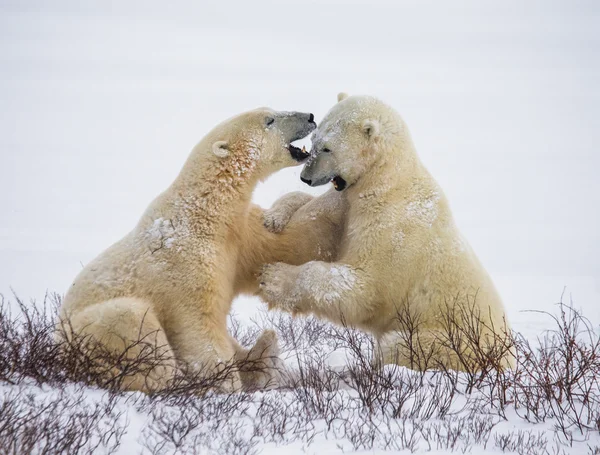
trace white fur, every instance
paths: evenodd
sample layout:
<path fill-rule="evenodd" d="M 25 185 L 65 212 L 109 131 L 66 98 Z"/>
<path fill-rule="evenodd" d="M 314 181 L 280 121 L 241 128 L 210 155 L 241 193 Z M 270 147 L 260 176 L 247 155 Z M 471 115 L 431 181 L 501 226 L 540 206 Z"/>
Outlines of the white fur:
<path fill-rule="evenodd" d="M 77 277 L 65 297 L 61 310 L 61 318 L 67 328 L 67 338 L 74 333 L 92 337 L 110 350 L 120 353 L 127 344 L 137 341 L 140 336 L 153 345 L 168 359 L 144 374 L 137 374 L 122 386 L 127 389 L 148 391 L 164 388 L 180 366 L 209 373 L 233 359 L 242 360 L 247 357 L 256 362 L 258 353 L 265 356 L 265 366 L 273 366 L 270 357 L 276 357 L 278 351 L 274 333 L 267 332 L 259 339 L 256 349 L 249 351 L 242 348 L 227 332 L 227 318 L 233 298 L 240 293 L 255 293 L 258 288 L 257 276 L 264 263 L 276 261 L 298 264 L 317 259 L 328 260 L 336 254 L 340 211 L 319 211 L 321 207 L 327 207 L 328 195 L 312 202 L 310 196 L 299 194 L 288 196 L 276 203 L 267 217 L 262 209 L 250 202 L 255 185 L 276 170 L 295 164 L 280 132 L 264 129 L 264 118 L 273 111 L 260 109 L 235 117 L 218 125 L 195 147 L 175 182 L 152 202 L 134 229 L 88 264 Z M 265 386 L 269 379 L 263 375 L 242 370 L 241 376 L 234 375 L 231 382 L 223 385 L 226 389 L 237 390 L 244 385 L 251 387 Z M 288 221 L 290 225 L 278 235 L 264 228 L 265 222 L 279 232 Z M 133 349 L 128 354 L 135 357 L 139 350 Z M 226 142 L 228 154 L 221 152 Z"/>
<path fill-rule="evenodd" d="M 331 150 L 326 159 L 349 184 L 343 193 L 349 207 L 344 236 L 339 247 L 340 255 L 335 262 L 313 261 L 300 266 L 279 263 L 265 267 L 262 279 L 261 295 L 270 306 L 295 313 L 312 313 L 339 323 L 345 323 L 371 332 L 378 339 L 384 361 L 414 367 L 425 367 L 422 358 L 414 362 L 401 339 L 407 332 L 407 326 L 398 321 L 397 315 L 404 311 L 420 318 L 422 324 L 417 332 L 421 342 L 433 355 L 429 365 L 462 369 L 473 367 L 461 362 L 453 352 L 444 345 L 444 317 L 452 312 L 447 303 L 456 301 L 460 306 L 471 305 L 467 314 L 479 313 L 481 329 L 487 341 L 495 335 L 503 337 L 508 327 L 502 302 L 489 276 L 455 225 L 448 203 L 441 189 L 420 161 L 403 120 L 392 108 L 372 97 L 349 97 L 335 105 L 326 116 L 313 136 L 313 141 L 326 142 Z M 510 365 L 512 361 L 508 352 L 502 361 L 504 366 Z M 458 316 L 459 324 L 467 325 L 463 316 Z M 369 134 L 365 135 L 365 125 L 369 126 Z"/>

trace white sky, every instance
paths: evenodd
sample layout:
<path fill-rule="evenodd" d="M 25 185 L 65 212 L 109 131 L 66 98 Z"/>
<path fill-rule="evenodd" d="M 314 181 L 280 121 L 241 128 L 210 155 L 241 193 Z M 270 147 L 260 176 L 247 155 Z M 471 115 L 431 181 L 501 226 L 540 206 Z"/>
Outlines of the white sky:
<path fill-rule="evenodd" d="M 556 301 L 564 284 L 589 299 L 600 296 L 600 180 L 595 176 L 600 168 L 600 2 L 504 1 L 491 2 L 375 1 L 222 2 L 106 1 L 0 1 L 0 293 L 13 286 L 22 297 L 39 296 L 46 289 L 63 293 L 81 266 L 132 228 L 149 202 L 173 180 L 194 144 L 215 124 L 235 113 L 265 105 L 278 109 L 312 111 L 319 120 L 332 105 L 338 91 L 375 95 L 397 108 L 408 123 L 420 155 L 448 195 L 459 226 L 499 285 L 506 299 L 540 277 L 552 285 L 547 294 Z M 257 191 L 255 200 L 266 206 L 284 192 L 309 189 L 298 180 L 299 168 L 276 175 Z"/>

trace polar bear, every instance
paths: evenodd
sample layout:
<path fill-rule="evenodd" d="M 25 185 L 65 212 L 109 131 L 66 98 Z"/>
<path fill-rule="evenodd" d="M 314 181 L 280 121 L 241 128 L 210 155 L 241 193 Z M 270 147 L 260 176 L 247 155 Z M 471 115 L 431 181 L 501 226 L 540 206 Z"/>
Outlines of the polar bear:
<path fill-rule="evenodd" d="M 162 360 L 148 365 L 123 383 L 123 388 L 131 390 L 154 391 L 165 387 L 179 367 L 203 371 L 208 375 L 234 360 L 267 360 L 278 355 L 275 332 L 265 331 L 252 350 L 244 350 L 228 333 L 226 323 L 232 300 L 239 293 L 252 293 L 258 290 L 257 275 L 266 262 L 280 261 L 298 264 L 314 259 L 328 260 L 337 253 L 336 211 L 320 211 L 311 207 L 311 196 L 300 193 L 287 194 L 266 212 L 250 202 L 255 185 L 275 171 L 301 162 L 309 155 L 290 143 L 306 136 L 316 127 L 312 114 L 295 112 L 277 112 L 265 107 L 236 116 L 218 125 L 196 145 L 180 173 L 171 186 L 151 203 L 134 229 L 122 239 L 102 253 L 82 270 L 66 294 L 60 312 L 62 336 L 72 337 L 74 333 L 93 339 L 111 352 L 120 353 L 127 347 L 127 358 L 136 357 L 149 342 Z M 241 367 L 241 377 L 235 372 L 223 386 L 225 390 L 262 387 L 272 378 Z M 135 344 L 141 338 L 145 343 Z"/>
<path fill-rule="evenodd" d="M 421 369 L 436 367 L 464 370 L 478 369 L 489 361 L 502 369 L 512 364 L 509 329 L 503 304 L 490 278 L 472 250 L 455 225 L 448 203 L 441 189 L 419 160 L 405 122 L 392 108 L 373 97 L 340 95 L 337 103 L 329 112 L 313 134 L 311 155 L 301 174 L 302 180 L 313 187 L 333 182 L 335 188 L 345 196 L 348 206 L 345 234 L 339 245 L 339 256 L 334 262 L 313 261 L 297 266 L 281 263 L 267 265 L 262 272 L 260 296 L 269 306 L 294 313 L 310 313 L 369 331 L 377 339 L 381 361 Z"/>

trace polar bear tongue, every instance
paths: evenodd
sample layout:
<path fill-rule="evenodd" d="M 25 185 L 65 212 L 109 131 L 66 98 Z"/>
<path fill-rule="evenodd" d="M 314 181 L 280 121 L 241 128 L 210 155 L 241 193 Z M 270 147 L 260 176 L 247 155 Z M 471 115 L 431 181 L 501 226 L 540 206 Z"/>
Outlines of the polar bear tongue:
<path fill-rule="evenodd" d="M 332 182 L 334 187 L 337 191 L 341 191 L 345 189 L 347 185 L 347 183 L 342 177 L 338 176 L 337 176 L 332 179 Z"/>

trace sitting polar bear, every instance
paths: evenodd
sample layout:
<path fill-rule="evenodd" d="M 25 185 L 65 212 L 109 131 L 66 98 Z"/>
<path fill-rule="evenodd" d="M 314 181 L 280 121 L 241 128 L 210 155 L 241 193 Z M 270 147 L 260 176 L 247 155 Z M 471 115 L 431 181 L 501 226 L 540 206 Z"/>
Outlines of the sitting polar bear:
<path fill-rule="evenodd" d="M 331 182 L 344 195 L 349 206 L 344 236 L 335 262 L 312 261 L 298 266 L 280 263 L 266 266 L 261 277 L 261 296 L 270 306 L 294 313 L 312 313 L 330 320 L 364 329 L 375 336 L 379 344 L 380 361 L 421 369 L 437 367 L 465 370 L 479 369 L 488 359 L 504 369 L 513 362 L 504 307 L 492 281 L 455 225 L 448 203 L 441 189 L 419 160 L 406 125 L 393 109 L 373 97 L 339 95 L 338 101 L 313 134 L 311 156 L 302 173 L 302 180 L 313 187 Z"/>
<path fill-rule="evenodd" d="M 135 228 L 127 235 L 86 266 L 76 278 L 66 295 L 61 310 L 63 336 L 71 337 L 75 333 L 92 338 L 117 355 L 128 346 L 127 355 L 133 357 L 140 354 L 143 345 L 129 346 L 140 338 L 154 346 L 163 360 L 157 365 L 150 365 L 123 384 L 124 389 L 150 391 L 164 388 L 179 366 L 205 371 L 207 376 L 231 360 L 267 360 L 277 356 L 277 345 L 274 332 L 266 330 L 251 351 L 244 350 L 227 332 L 227 318 L 234 296 L 242 292 L 253 293 L 258 289 L 257 275 L 265 263 L 279 261 L 297 264 L 316 259 L 329 260 L 336 254 L 340 210 L 327 209 L 329 195 L 311 204 L 312 197 L 301 193 L 292 193 L 283 197 L 267 212 L 250 202 L 254 186 L 276 170 L 301 163 L 308 155 L 290 143 L 304 137 L 316 128 L 312 114 L 277 112 L 264 108 L 240 115 L 218 125 L 195 147 L 178 177 L 169 188 L 152 202 Z M 222 387 L 227 390 L 262 387 L 273 378 L 249 368 L 240 368 L 241 378 L 237 373 Z"/>

